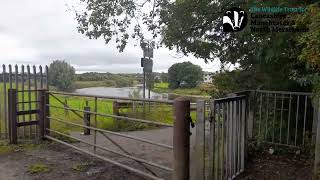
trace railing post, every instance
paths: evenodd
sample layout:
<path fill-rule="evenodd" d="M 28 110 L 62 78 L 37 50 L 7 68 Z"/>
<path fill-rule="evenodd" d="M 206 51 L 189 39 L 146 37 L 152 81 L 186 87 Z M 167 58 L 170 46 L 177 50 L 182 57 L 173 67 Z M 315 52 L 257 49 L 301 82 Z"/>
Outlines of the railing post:
<path fill-rule="evenodd" d="M 84 112 L 83 117 L 84 125 L 86 126 L 90 126 L 90 107 L 88 105 L 88 101 L 86 101 L 86 106 L 84 108 Z M 88 128 L 84 128 L 84 135 L 90 135 L 90 129 Z"/>
<path fill-rule="evenodd" d="M 251 139 L 253 138 L 253 134 L 254 118 L 254 112 L 255 96 L 255 91 L 248 91 L 247 94 L 247 106 L 248 106 L 247 110 L 248 114 L 247 119 L 247 136 L 250 140 Z"/>
<path fill-rule="evenodd" d="M 320 177 L 320 99 L 318 99 L 317 110 L 318 108 L 317 115 L 316 131 L 315 148 L 315 156 L 314 169 L 314 173 L 315 179 L 316 179 L 320 178 L 319 175 Z"/>
<path fill-rule="evenodd" d="M 205 178 L 205 109 L 205 100 L 200 99 L 202 100 L 197 100 L 197 113 L 196 111 L 197 118 L 195 126 L 196 130 L 194 146 L 193 147 L 193 151 L 191 159 L 192 163 L 191 164 L 192 168 L 191 175 L 191 179 L 204 180 Z"/>
<path fill-rule="evenodd" d="M 174 106 L 173 104 L 174 112 L 174 121 L 173 144 L 173 153 L 174 157 L 173 166 L 174 170 L 173 175 L 173 180 L 189 180 L 190 172 L 189 162 L 190 160 L 190 101 L 182 97 L 181 97 L 174 99 Z"/>
<path fill-rule="evenodd" d="M 38 99 L 39 103 L 38 107 L 39 109 L 38 120 L 38 124 L 40 136 L 39 138 L 42 139 L 44 139 L 44 136 L 49 133 L 47 132 L 49 131 L 45 130 L 50 128 L 50 125 L 49 118 L 46 117 L 49 117 L 49 107 L 46 105 L 49 104 L 49 96 L 48 92 L 44 89 L 40 89 L 42 90 L 38 90 Z"/>
<path fill-rule="evenodd" d="M 9 116 L 9 140 L 10 144 L 17 144 L 17 90 L 15 89 L 10 89 L 12 88 L 8 89 L 8 96 L 9 94 L 8 103 L 9 113 L 8 118 Z"/>

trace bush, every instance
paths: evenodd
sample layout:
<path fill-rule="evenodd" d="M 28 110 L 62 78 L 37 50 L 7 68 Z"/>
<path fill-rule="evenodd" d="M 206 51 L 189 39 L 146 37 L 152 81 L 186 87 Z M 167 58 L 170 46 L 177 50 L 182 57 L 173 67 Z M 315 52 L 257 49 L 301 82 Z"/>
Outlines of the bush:
<path fill-rule="evenodd" d="M 72 91 L 74 87 L 75 75 L 75 70 L 71 65 L 64 61 L 56 60 L 51 63 L 49 67 L 49 85 L 55 86 L 58 90 L 65 91 Z"/>

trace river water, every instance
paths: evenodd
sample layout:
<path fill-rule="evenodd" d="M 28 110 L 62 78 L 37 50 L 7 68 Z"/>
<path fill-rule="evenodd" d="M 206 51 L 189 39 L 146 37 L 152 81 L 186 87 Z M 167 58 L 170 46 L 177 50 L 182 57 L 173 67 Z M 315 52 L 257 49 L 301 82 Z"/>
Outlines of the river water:
<path fill-rule="evenodd" d="M 91 95 L 108 96 L 126 97 L 141 98 L 143 97 L 143 91 L 141 87 L 125 87 L 121 88 L 107 87 L 89 87 L 91 88 L 86 88 L 78 89 L 74 92 L 81 94 Z M 156 93 L 151 91 L 150 95 L 151 99 L 161 99 L 165 100 L 168 99 L 168 94 Z M 148 92 L 146 89 L 146 98 L 148 98 Z"/>

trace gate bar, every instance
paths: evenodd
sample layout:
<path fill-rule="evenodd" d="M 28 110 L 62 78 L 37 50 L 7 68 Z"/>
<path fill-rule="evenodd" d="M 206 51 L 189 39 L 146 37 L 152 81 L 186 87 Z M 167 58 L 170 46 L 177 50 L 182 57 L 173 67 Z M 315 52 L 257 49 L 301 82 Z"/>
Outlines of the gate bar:
<path fill-rule="evenodd" d="M 76 109 L 65 107 L 61 107 L 47 104 L 48 107 L 51 107 L 59 109 L 63 109 L 67 110 L 80 112 L 94 114 L 92 115 L 97 115 L 101 116 L 114 118 L 126 120 L 139 122 L 141 123 L 145 123 L 155 125 L 169 127 L 173 127 L 173 125 L 159 122 L 155 122 L 151 120 L 146 120 L 134 118 L 124 117 L 126 116 L 120 116 L 108 114 L 99 113 L 90 111 L 87 111 Z"/>
<path fill-rule="evenodd" d="M 157 164 L 150 161 L 149 161 L 139 158 L 129 155 L 121 153 L 118 152 L 107 148 L 99 145 L 93 144 L 89 142 L 83 140 L 64 133 L 59 132 L 51 129 L 45 129 L 48 131 L 64 136 L 78 141 L 88 145 L 96 147 L 101 149 L 118 155 L 123 156 L 130 159 L 150 165 L 157 168 L 171 172 L 173 171 L 173 169 Z"/>
<path fill-rule="evenodd" d="M 87 128 L 98 131 L 110 134 L 127 138 L 143 142 L 154 145 L 169 149 L 171 149 L 174 147 L 164 144 L 160 143 L 156 143 L 149 140 L 136 137 L 129 135 L 119 133 L 106 130 L 96 128 L 83 125 L 70 122 L 64 121 L 58 118 L 48 117 L 46 118 L 53 120 L 54 120 L 59 122 L 73 125 L 85 128 Z"/>
<path fill-rule="evenodd" d="M 73 145 L 69 144 L 65 142 L 52 137 L 51 136 L 45 135 L 45 139 L 46 138 L 53 141 L 60 143 L 67 146 L 79 151 L 87 154 L 102 160 L 112 164 L 116 166 L 118 166 L 127 170 L 135 173 L 141 176 L 149 178 L 155 180 L 164 180 L 161 178 L 159 178 L 155 176 L 151 175 L 141 171 L 128 166 L 106 158 L 102 156 L 95 154 L 86 150 L 84 150 Z"/>
<path fill-rule="evenodd" d="M 105 99 L 114 99 L 123 100 L 140 101 L 149 102 L 162 103 L 173 104 L 173 101 L 171 100 L 164 100 L 150 99 L 134 98 L 117 97 L 115 96 L 102 96 L 88 95 L 84 94 L 70 93 L 60 92 L 50 91 L 50 94 L 58 94 L 66 96 L 72 96 L 87 97 L 96 98 L 94 97 Z"/>

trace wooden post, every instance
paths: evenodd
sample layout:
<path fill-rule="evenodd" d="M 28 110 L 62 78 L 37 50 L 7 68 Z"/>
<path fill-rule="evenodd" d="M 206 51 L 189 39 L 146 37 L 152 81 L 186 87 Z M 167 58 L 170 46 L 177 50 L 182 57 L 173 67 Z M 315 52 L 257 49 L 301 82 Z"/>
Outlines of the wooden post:
<path fill-rule="evenodd" d="M 50 129 L 50 119 L 47 117 L 50 117 L 50 107 L 48 106 L 50 103 L 49 98 L 50 100 L 49 95 L 49 94 L 48 90 L 44 90 L 45 102 L 45 106 L 44 111 L 45 109 L 44 115 L 44 119 L 45 133 L 47 136 L 50 132 L 45 129 Z"/>
<path fill-rule="evenodd" d="M 192 168 L 191 175 L 191 179 L 204 180 L 205 178 L 205 101 L 203 100 L 197 100 L 197 118 L 195 127 L 196 129 L 195 140 L 193 148 L 193 151 L 191 159 L 192 163 L 191 164 Z"/>
<path fill-rule="evenodd" d="M 183 97 L 179 97 L 174 100 L 174 106 L 173 104 L 174 112 L 174 119 L 173 146 L 173 153 L 174 157 L 173 166 L 174 171 L 173 172 L 173 180 L 189 180 L 190 172 L 189 162 L 190 158 L 190 105 L 190 101 L 186 99 Z"/>
<path fill-rule="evenodd" d="M 113 101 L 113 115 L 119 116 L 119 112 L 118 103 L 115 99 L 115 101 Z"/>
<path fill-rule="evenodd" d="M 39 134 L 39 139 L 44 139 L 45 134 L 46 130 L 46 112 L 46 91 L 41 89 L 42 90 L 38 90 L 38 94 L 37 97 L 39 102 L 38 103 L 39 113 L 37 117 L 38 122 Z"/>
<path fill-rule="evenodd" d="M 86 106 L 84 108 L 83 121 L 84 119 L 84 125 L 89 126 L 90 126 L 90 107 L 88 105 L 88 101 L 86 101 Z M 88 128 L 84 128 L 84 135 L 90 135 L 90 129 Z"/>
<path fill-rule="evenodd" d="M 8 99 L 9 117 L 9 140 L 10 144 L 17 144 L 17 93 L 16 89 L 10 89 L 12 88 L 8 89 L 8 93 L 9 97 Z"/>

